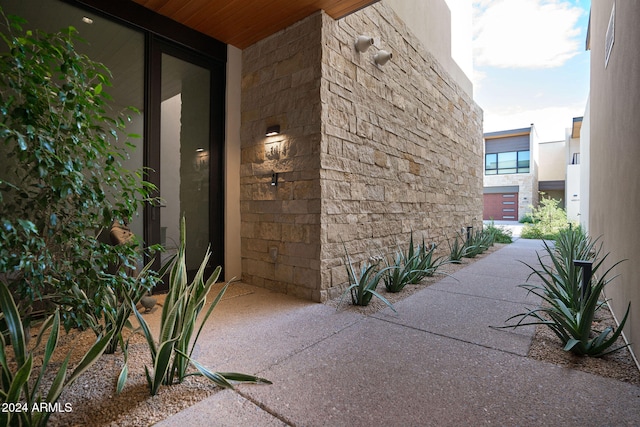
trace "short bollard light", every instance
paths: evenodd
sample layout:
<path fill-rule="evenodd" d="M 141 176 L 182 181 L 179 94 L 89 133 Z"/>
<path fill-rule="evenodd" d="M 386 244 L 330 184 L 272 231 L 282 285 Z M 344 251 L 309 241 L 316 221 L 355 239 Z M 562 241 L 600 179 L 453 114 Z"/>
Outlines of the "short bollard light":
<path fill-rule="evenodd" d="M 573 264 L 577 267 L 582 269 L 582 290 L 582 300 L 585 301 L 589 298 L 590 294 L 590 284 L 592 276 L 592 268 L 593 262 L 584 260 L 573 260 Z"/>
<path fill-rule="evenodd" d="M 467 237 L 467 241 L 470 241 L 473 228 L 473 226 L 468 226 L 466 227 Z"/>

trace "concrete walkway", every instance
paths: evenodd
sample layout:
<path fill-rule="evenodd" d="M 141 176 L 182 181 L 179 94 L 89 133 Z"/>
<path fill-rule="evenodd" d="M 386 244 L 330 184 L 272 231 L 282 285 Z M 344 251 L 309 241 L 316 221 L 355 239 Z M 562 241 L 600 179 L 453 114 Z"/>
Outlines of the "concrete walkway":
<path fill-rule="evenodd" d="M 206 336 L 201 337 L 195 359 L 220 371 L 237 371 L 257 374 L 273 381 L 273 385 L 239 385 L 235 391 L 222 391 L 157 425 L 168 426 L 463 426 L 472 425 L 521 426 L 640 426 L 640 387 L 526 358 L 533 331 L 532 327 L 513 330 L 498 330 L 490 328 L 537 302 L 516 285 L 525 282 L 530 271 L 517 260 L 533 263 L 541 241 L 519 240 L 456 272 L 454 278 L 446 278 L 396 304 L 398 315 L 387 309 L 372 316 L 365 316 L 319 304 L 314 304 L 246 285 L 236 285 L 214 311 Z"/>

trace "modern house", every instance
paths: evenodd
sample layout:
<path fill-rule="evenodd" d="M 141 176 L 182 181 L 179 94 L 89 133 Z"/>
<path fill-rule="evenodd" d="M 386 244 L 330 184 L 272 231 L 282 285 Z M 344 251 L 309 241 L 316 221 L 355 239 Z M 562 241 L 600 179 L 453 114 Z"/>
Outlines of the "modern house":
<path fill-rule="evenodd" d="M 567 163 L 566 160 L 566 140 L 558 141 L 540 141 L 538 144 L 538 154 L 539 158 L 538 165 L 538 191 L 543 193 L 543 197 L 555 199 L 559 201 L 559 207 L 565 208 L 565 190 Z"/>
<path fill-rule="evenodd" d="M 572 222 L 579 222 L 580 218 L 580 199 L 582 192 L 580 187 L 581 177 L 580 154 L 581 156 L 580 141 L 582 127 L 583 117 L 575 117 L 572 122 L 572 127 L 567 130 L 566 143 L 566 177 L 565 206 L 567 214 L 567 219 Z"/>
<path fill-rule="evenodd" d="M 566 209 L 569 221 L 578 222 L 580 213 L 580 139 L 583 117 L 574 117 L 571 126 L 565 130 L 565 140 L 538 142 L 538 190 L 547 198 L 551 198 L 559 201 L 559 207 Z"/>
<path fill-rule="evenodd" d="M 618 320 L 622 319 L 630 302 L 632 308 L 624 332 L 636 356 L 640 355 L 640 265 L 638 251 L 640 232 L 637 213 L 640 209 L 640 170 L 636 164 L 640 156 L 640 121 L 638 117 L 638 103 L 640 99 L 640 57 L 637 46 L 640 35 L 640 27 L 636 24 L 640 18 L 640 4 L 635 2 L 603 0 L 592 3 L 587 48 L 591 50 L 590 83 L 590 99 L 586 109 L 581 131 L 581 174 L 585 179 L 582 184 L 581 211 L 580 220 L 591 236 L 600 237 L 603 244 L 603 251 L 610 253 L 604 267 L 608 269 L 615 261 L 627 259 L 614 268 L 613 275 L 620 275 L 607 286 L 606 295 Z"/>
<path fill-rule="evenodd" d="M 531 206 L 537 205 L 538 197 L 537 142 L 535 138 L 535 128 L 532 123 L 531 127 L 494 132 L 484 134 L 484 187 L 483 194 L 484 200 L 483 219 L 517 221 L 530 212 Z"/>
<path fill-rule="evenodd" d="M 142 113 L 134 118 L 126 132 L 141 135 L 129 165 L 148 168 L 148 180 L 157 185 L 163 204 L 147 207 L 131 225 L 147 244 L 162 243 L 170 250 L 177 244 L 179 217 L 186 215 L 188 268 L 197 268 L 208 245 L 214 250 L 212 265 L 223 265 L 225 278 L 239 277 L 245 282 L 320 302 L 340 294 L 347 282 L 343 261 L 345 246 L 354 260 L 362 260 L 407 238 L 411 231 L 439 243 L 466 226 L 481 224 L 482 166 L 482 112 L 473 100 L 471 81 L 452 56 L 451 26 L 461 14 L 471 18 L 471 2 L 456 2 L 454 16 L 444 0 L 296 0 L 214 2 L 207 0 L 2 0 L 3 10 L 26 17 L 30 27 L 52 31 L 72 25 L 88 43 L 77 45 L 92 58 L 102 62 L 113 72 L 113 111 L 132 105 Z M 529 159 L 521 158 L 515 166 L 522 169 Z"/>

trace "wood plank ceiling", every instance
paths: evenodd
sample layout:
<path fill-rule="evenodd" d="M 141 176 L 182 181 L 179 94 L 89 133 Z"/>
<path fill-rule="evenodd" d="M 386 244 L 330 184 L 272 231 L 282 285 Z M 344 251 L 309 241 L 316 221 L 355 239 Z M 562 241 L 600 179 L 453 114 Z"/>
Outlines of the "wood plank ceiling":
<path fill-rule="evenodd" d="M 319 10 L 323 10 L 334 19 L 339 19 L 359 9 L 375 3 L 380 0 L 213 0 L 132 0 L 143 6 L 200 32 L 226 43 L 242 49 L 287 27 Z"/>

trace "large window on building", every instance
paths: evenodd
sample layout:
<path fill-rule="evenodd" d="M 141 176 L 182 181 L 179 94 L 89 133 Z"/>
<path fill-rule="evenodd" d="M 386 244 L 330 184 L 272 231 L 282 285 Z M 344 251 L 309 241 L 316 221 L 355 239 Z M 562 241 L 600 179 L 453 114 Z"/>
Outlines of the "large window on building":
<path fill-rule="evenodd" d="M 485 174 L 490 175 L 507 174 L 526 173 L 530 173 L 530 151 L 517 151 L 497 153 L 490 153 L 485 155 Z"/>

